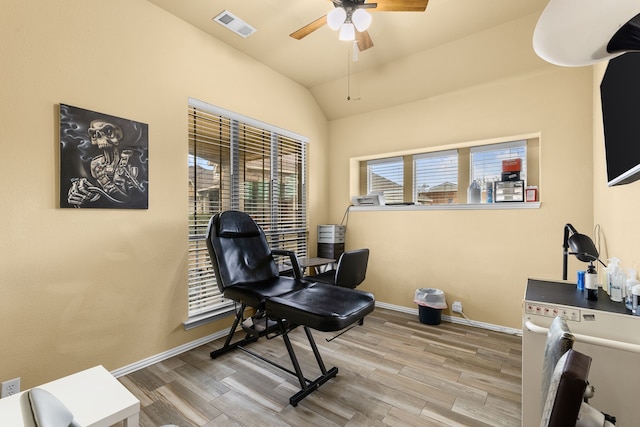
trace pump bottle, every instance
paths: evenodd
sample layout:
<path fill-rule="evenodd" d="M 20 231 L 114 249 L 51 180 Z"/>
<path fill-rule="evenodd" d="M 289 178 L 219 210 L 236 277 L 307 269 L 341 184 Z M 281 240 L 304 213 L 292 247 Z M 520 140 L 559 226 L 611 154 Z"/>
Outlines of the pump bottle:
<path fill-rule="evenodd" d="M 608 288 L 608 292 L 610 297 L 612 301 L 617 302 L 622 302 L 624 293 L 625 285 L 625 275 L 620 266 L 620 260 L 614 256 L 613 258 L 609 259 L 609 263 L 607 267 Z"/>
<path fill-rule="evenodd" d="M 633 288 L 640 283 L 638 281 L 636 278 L 636 269 L 629 269 L 629 276 L 626 281 L 626 285 L 624 291 L 624 300 L 626 308 L 633 311 Z"/>

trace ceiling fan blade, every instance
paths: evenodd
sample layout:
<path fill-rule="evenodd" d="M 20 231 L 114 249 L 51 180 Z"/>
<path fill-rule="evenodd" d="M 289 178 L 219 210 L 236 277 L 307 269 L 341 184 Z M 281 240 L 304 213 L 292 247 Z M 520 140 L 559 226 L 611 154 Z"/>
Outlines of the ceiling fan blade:
<path fill-rule="evenodd" d="M 375 0 L 377 4 L 376 8 L 371 10 L 376 12 L 383 11 L 410 11 L 421 12 L 425 11 L 429 0 Z"/>
<path fill-rule="evenodd" d="M 366 31 L 360 32 L 356 31 L 356 39 L 358 46 L 359 51 L 363 51 L 370 48 L 374 45 L 368 31 L 364 30 Z"/>
<path fill-rule="evenodd" d="M 326 15 L 318 19 L 297 30 L 290 34 L 290 37 L 300 40 L 301 39 L 323 26 L 327 23 L 327 19 Z"/>

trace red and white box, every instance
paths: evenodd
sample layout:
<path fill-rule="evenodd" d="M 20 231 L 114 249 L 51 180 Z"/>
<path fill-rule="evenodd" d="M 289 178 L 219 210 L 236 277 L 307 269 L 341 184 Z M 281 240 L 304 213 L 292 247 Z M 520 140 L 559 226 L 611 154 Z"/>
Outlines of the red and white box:
<path fill-rule="evenodd" d="M 511 159 L 503 160 L 502 163 L 502 172 L 517 172 L 521 171 L 521 161 L 520 157 L 515 159 Z"/>

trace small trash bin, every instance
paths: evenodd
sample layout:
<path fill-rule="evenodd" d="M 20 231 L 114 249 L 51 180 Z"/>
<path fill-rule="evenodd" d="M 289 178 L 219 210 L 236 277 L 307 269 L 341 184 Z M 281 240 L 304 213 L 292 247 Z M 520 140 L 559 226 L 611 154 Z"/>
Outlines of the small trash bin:
<path fill-rule="evenodd" d="M 418 304 L 419 312 L 419 319 L 421 323 L 432 325 L 437 325 L 441 323 L 441 310 L 447 308 L 444 292 L 440 289 L 428 288 L 420 288 L 415 291 L 414 302 Z"/>

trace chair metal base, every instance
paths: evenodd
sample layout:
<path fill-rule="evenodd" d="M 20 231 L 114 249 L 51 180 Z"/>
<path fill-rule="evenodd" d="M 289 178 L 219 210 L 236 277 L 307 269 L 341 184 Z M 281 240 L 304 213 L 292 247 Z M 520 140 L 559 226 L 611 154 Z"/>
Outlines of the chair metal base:
<path fill-rule="evenodd" d="M 214 359 L 237 348 L 298 378 L 301 389 L 289 399 L 290 404 L 295 407 L 299 402 L 326 382 L 337 375 L 338 371 L 338 367 L 333 367 L 327 370 L 325 366 L 315 341 L 308 326 L 303 326 L 306 335 L 322 374 L 313 380 L 305 378 L 290 340 L 288 333 L 299 325 L 292 325 L 281 319 L 277 319 L 273 325 L 259 331 L 251 331 L 247 332 L 244 338 L 232 343 L 233 337 L 242 319 L 246 305 L 243 304 L 241 308 L 237 313 L 234 322 L 222 348 L 215 350 L 210 353 L 210 357 Z M 246 345 L 254 342 L 265 335 L 267 339 L 271 339 L 282 336 L 294 369 L 293 371 L 270 360 L 257 353 L 244 347 Z"/>

